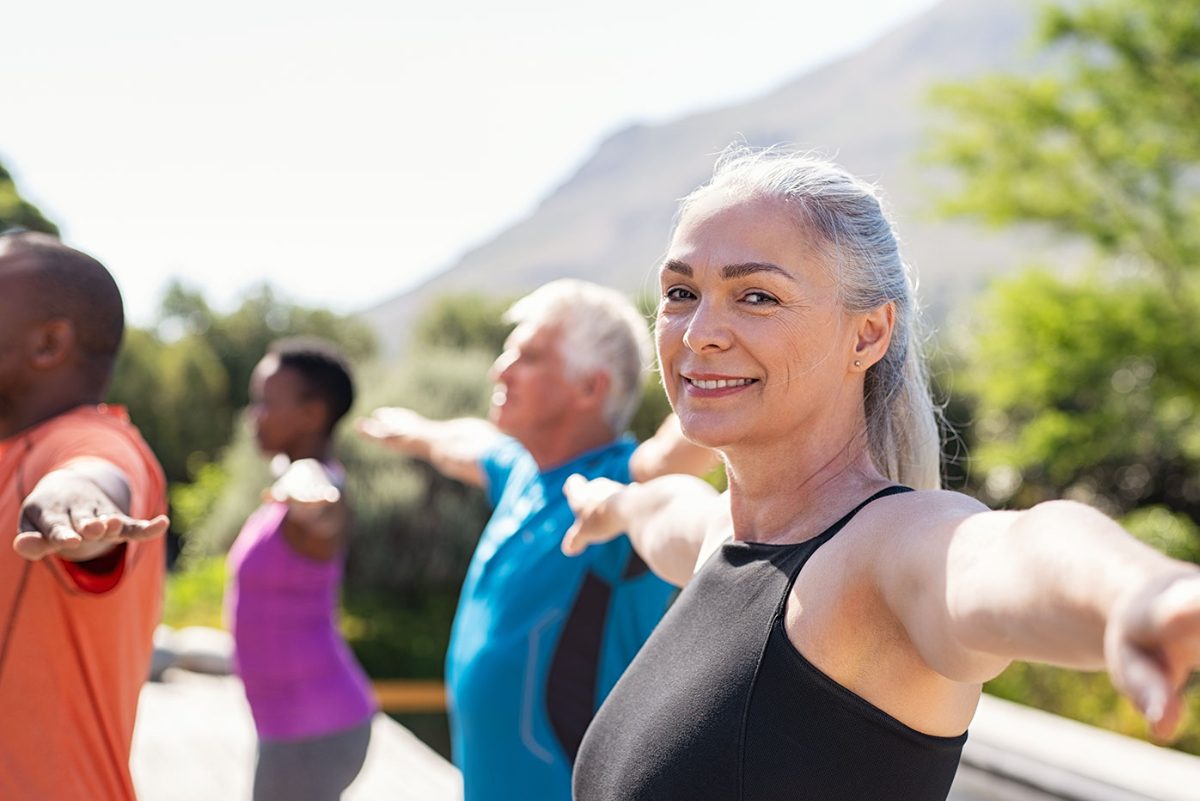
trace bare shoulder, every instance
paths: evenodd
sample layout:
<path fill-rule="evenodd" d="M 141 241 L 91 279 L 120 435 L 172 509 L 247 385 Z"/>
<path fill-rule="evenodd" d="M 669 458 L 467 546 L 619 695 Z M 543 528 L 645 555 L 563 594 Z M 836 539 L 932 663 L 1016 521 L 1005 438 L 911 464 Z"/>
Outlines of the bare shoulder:
<path fill-rule="evenodd" d="M 983 503 L 962 493 L 945 490 L 918 490 L 884 497 L 869 504 L 858 514 L 847 532 L 852 536 L 845 538 L 867 546 L 867 553 L 883 556 L 900 548 L 922 545 L 945 540 L 965 521 L 989 510 Z"/>

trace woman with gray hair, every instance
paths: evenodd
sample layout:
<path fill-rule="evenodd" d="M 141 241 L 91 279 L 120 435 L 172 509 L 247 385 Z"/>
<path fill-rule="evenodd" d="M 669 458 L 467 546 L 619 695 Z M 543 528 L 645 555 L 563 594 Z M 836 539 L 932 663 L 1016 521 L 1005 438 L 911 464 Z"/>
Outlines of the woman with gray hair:
<path fill-rule="evenodd" d="M 624 530 L 653 571 L 685 589 L 599 711 L 582 745 L 575 774 L 576 799 L 902 801 L 946 799 L 983 683 L 1016 658 L 1107 670 L 1163 736 L 1179 721 L 1181 686 L 1200 661 L 1200 571 L 1142 546 L 1111 520 L 1085 505 L 1057 500 L 1022 512 L 991 512 L 966 495 L 940 490 L 937 427 L 917 340 L 912 285 L 875 189 L 828 163 L 787 152 L 737 149 L 720 158 L 713 179 L 684 199 L 660 274 L 657 344 L 663 381 L 686 438 L 722 453 L 729 478 L 729 491 L 719 496 L 702 482 L 677 476 L 634 485 L 572 477 L 565 488 L 579 520 L 563 540 L 564 551 L 575 554 Z"/>

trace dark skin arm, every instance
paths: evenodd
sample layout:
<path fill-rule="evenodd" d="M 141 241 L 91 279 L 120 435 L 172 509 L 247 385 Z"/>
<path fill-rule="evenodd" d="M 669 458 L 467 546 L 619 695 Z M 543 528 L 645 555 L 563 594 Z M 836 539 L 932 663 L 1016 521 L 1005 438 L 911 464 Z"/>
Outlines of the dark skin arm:
<path fill-rule="evenodd" d="M 13 543 L 14 550 L 25 559 L 39 560 L 52 553 L 70 561 L 85 562 L 102 557 L 122 542 L 150 539 L 164 535 L 168 527 L 168 518 L 162 515 L 148 520 L 129 517 L 131 498 L 128 480 L 117 467 L 102 459 L 82 459 L 45 475 L 23 501 L 19 531 Z"/>

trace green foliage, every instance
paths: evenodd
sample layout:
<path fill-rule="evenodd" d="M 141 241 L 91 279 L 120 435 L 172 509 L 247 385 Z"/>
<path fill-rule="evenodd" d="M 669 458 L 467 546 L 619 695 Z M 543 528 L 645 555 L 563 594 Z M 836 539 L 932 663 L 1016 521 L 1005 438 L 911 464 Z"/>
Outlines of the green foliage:
<path fill-rule="evenodd" d="M 1071 236 L 1081 235 L 1107 255 L 1129 255 L 1149 265 L 1172 290 L 1184 284 L 1185 273 L 1200 263 L 1200 186 L 1195 179 L 1200 157 L 1200 139 L 1195 134 L 1200 117 L 1200 0 L 1094 0 L 1044 12 L 1041 41 L 1062 56 L 1053 69 L 1034 78 L 1000 76 L 964 85 L 941 87 L 933 98 L 951 117 L 937 135 L 936 156 L 968 178 L 946 208 L 952 212 L 974 215 L 995 223 L 1040 222 Z"/>
<path fill-rule="evenodd" d="M 197 625 L 218 628 L 222 627 L 222 603 L 225 581 L 225 560 L 223 556 L 215 556 L 192 562 L 187 569 L 170 574 L 167 580 L 163 616 L 163 622 L 174 628 Z"/>
<path fill-rule="evenodd" d="M 359 661 L 370 676 L 378 678 L 441 678 L 451 625 L 457 602 L 457 592 L 430 593 L 400 598 L 378 594 L 355 592 L 345 596 L 341 630 Z"/>
<path fill-rule="evenodd" d="M 38 208 L 24 199 L 20 194 L 10 173 L 0 164 L 0 232 L 15 227 L 46 233 L 57 236 L 59 232 L 57 226 L 46 218 Z"/>
<path fill-rule="evenodd" d="M 352 361 L 367 359 L 374 351 L 373 338 L 362 322 L 319 309 L 311 309 L 280 301 L 269 287 L 263 287 L 246 297 L 238 308 L 227 315 L 214 312 L 201 295 L 176 281 L 170 285 L 163 299 L 159 325 L 153 330 L 130 329 L 116 366 L 108 400 L 128 406 L 131 415 L 158 456 L 170 481 L 177 483 L 192 480 L 194 469 L 215 459 L 232 435 L 237 416 L 247 403 L 250 372 L 272 342 L 285 336 L 315 335 L 337 343 Z"/>
<path fill-rule="evenodd" d="M 503 315 L 514 299 L 499 299 L 480 294 L 469 293 L 447 295 L 435 300 L 416 322 L 414 329 L 414 341 L 418 350 L 426 348 L 456 350 L 477 349 L 493 355 L 499 354 L 512 325 L 503 321 Z"/>
<path fill-rule="evenodd" d="M 1025 505 L 1066 494 L 1092 501 L 1119 515 L 1141 505 L 1159 503 L 1200 517 L 1200 419 L 1195 412 L 1200 395 L 1200 363 L 1195 358 L 1193 321 L 1153 283 L 1130 280 L 1110 283 L 1063 279 L 1035 270 L 996 285 L 975 316 L 981 323 L 967 360 L 971 366 L 964 381 L 976 404 L 978 447 L 974 455 L 987 478 L 984 489 L 993 501 Z"/>
<path fill-rule="evenodd" d="M 1151 506 L 1138 509 L 1121 519 L 1122 525 L 1145 543 L 1173 558 L 1200 564 L 1200 527 L 1188 516 L 1174 513 L 1162 506 Z"/>
<path fill-rule="evenodd" d="M 1023 507 L 1047 498 L 1066 496 L 1088 501 L 1118 516 L 1141 539 L 1177 558 L 1195 561 L 1200 554 L 1200 420 L 1200 363 L 1195 359 L 1200 303 L 1200 137 L 1200 0 L 1083 0 L 1044 10 L 1040 40 L 1047 51 L 1046 70 L 1034 77 L 1000 76 L 936 90 L 934 100 L 947 115 L 936 135 L 933 157 L 957 170 L 963 180 L 943 209 L 999 225 L 1033 223 L 1089 245 L 1104 269 L 1068 279 L 1037 269 L 995 284 L 974 316 L 978 334 L 961 355 L 969 413 L 983 493 L 990 501 Z M 1145 726 L 1102 674 L 1081 674 L 1040 665 L 1015 664 L 986 688 L 997 695 L 1136 736 L 1145 736 Z M 1200 754 L 1200 699 L 1192 694 L 1192 722 L 1177 747 Z"/>

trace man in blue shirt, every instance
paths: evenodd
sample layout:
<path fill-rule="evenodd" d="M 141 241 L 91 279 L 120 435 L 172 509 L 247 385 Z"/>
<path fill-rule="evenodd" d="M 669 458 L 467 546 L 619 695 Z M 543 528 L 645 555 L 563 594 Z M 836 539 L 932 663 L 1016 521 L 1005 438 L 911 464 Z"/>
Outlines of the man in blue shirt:
<path fill-rule="evenodd" d="M 491 372 L 495 382 L 489 419 L 429 420 L 407 409 L 381 408 L 360 424 L 360 431 L 403 453 L 427 460 L 446 475 L 484 488 L 494 509 L 469 565 L 452 631 L 446 667 L 454 757 L 464 776 L 465 801 L 567 801 L 571 795 L 571 768 L 583 733 L 595 712 L 665 610 L 672 588 L 649 572 L 623 536 L 572 559 L 561 552 L 561 540 L 574 519 L 561 488 L 570 474 L 637 482 L 670 472 L 704 473 L 716 463 L 711 453 L 684 441 L 672 417 L 641 447 L 623 433 L 639 401 L 651 344 L 643 320 L 624 296 L 596 285 L 567 279 L 549 283 L 514 304 L 505 319 L 516 324 Z"/>

